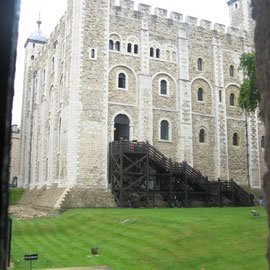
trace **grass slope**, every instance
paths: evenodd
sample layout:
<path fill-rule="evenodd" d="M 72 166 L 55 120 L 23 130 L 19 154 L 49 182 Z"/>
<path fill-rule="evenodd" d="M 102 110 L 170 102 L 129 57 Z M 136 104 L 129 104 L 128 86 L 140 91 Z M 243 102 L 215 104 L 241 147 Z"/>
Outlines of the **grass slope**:
<path fill-rule="evenodd" d="M 19 201 L 25 190 L 22 188 L 9 188 L 9 205 L 16 205 Z"/>
<path fill-rule="evenodd" d="M 18 220 L 13 219 L 12 260 L 15 264 L 15 269 L 29 269 L 29 262 L 24 262 L 24 254 L 38 253 L 39 259 L 33 262 L 33 269 L 105 265 L 115 270 L 197 270 L 223 270 L 267 269 L 267 263 L 265 257 L 267 230 L 267 219 L 265 209 L 257 207 L 261 217 L 253 217 L 250 212 L 252 208 L 202 208 L 180 209 L 82 209 L 70 210 L 52 219 Z M 94 244 L 99 246 L 99 257 L 87 257 L 91 252 L 91 248 Z M 127 218 L 133 221 L 123 224 L 119 223 Z"/>

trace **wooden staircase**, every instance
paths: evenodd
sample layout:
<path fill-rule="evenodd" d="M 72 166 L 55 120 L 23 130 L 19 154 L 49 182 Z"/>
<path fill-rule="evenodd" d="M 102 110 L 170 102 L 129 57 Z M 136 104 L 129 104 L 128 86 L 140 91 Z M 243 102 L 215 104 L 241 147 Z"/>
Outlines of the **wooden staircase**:
<path fill-rule="evenodd" d="M 172 162 L 172 159 L 164 155 L 153 146 L 147 142 L 138 142 L 122 141 L 120 142 L 110 142 L 110 148 L 109 171 L 109 181 L 111 184 L 112 192 L 117 203 L 121 207 L 157 207 L 163 203 L 159 202 L 163 199 L 164 203 L 167 207 L 190 207 L 196 202 L 204 206 L 221 206 L 225 205 L 238 206 L 253 206 L 253 196 L 243 189 L 232 180 L 226 180 L 210 181 L 199 172 L 185 162 Z"/>

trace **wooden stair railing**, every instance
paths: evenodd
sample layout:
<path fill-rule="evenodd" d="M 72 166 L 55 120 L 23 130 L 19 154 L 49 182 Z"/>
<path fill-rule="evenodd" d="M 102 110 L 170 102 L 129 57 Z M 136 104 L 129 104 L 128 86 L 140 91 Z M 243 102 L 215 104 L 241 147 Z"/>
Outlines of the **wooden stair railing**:
<path fill-rule="evenodd" d="M 247 192 L 232 180 L 227 180 L 223 181 L 219 179 L 218 181 L 209 181 L 204 177 L 200 171 L 196 170 L 184 161 L 180 163 L 178 162 L 173 162 L 152 145 L 147 142 L 138 142 L 123 141 L 119 142 L 110 142 L 110 155 L 115 155 L 123 153 L 130 153 L 147 155 L 150 161 L 154 163 L 165 171 L 170 177 L 171 182 L 173 176 L 185 177 L 185 186 L 189 186 L 194 190 L 201 192 L 205 192 L 209 196 L 218 196 L 220 202 L 222 195 L 226 197 L 232 201 L 232 205 L 234 205 L 234 198 L 242 205 L 248 206 L 253 205 L 253 196 Z M 182 204 L 182 205 L 187 203 L 186 199 L 174 197 L 174 199 L 171 194 L 171 199 L 167 201 L 173 207 Z"/>

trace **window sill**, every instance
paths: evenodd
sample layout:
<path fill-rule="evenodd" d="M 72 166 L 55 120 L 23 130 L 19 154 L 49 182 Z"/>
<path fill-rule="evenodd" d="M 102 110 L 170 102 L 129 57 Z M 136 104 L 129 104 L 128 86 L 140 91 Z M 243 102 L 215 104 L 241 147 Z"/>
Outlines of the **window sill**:
<path fill-rule="evenodd" d="M 116 90 L 123 91 L 128 91 L 128 89 L 126 88 L 116 88 Z"/>
<path fill-rule="evenodd" d="M 159 139 L 158 142 L 167 143 L 172 143 L 172 140 L 167 140 Z"/>
<path fill-rule="evenodd" d="M 171 96 L 159 93 L 159 96 L 167 98 L 169 98 Z"/>

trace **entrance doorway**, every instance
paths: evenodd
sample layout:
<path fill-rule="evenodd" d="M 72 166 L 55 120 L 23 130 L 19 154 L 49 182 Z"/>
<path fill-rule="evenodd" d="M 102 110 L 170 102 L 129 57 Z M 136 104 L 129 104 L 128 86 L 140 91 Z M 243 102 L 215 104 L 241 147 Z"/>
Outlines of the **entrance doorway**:
<path fill-rule="evenodd" d="M 114 141 L 120 141 L 121 139 L 129 141 L 129 137 L 130 137 L 129 133 L 130 133 L 129 127 L 129 123 L 130 123 L 129 119 L 126 115 L 122 114 L 120 114 L 116 116 L 114 122 Z"/>

